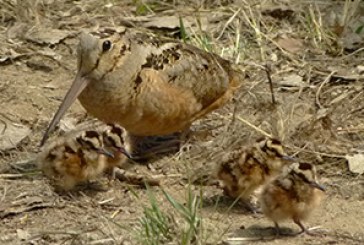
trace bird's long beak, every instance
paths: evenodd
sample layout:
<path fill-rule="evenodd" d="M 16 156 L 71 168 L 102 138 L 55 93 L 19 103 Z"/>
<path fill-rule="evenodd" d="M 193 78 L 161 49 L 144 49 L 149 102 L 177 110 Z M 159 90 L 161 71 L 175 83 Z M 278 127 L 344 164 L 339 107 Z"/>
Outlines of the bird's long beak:
<path fill-rule="evenodd" d="M 108 157 L 109 157 L 113 158 L 114 156 L 115 155 L 111 152 L 106 150 L 107 149 L 102 148 L 98 148 L 97 151 L 99 154 L 102 154 Z"/>
<path fill-rule="evenodd" d="M 128 153 L 124 147 L 118 147 L 118 151 L 122 153 L 127 157 L 130 159 L 133 159 L 132 155 Z"/>
<path fill-rule="evenodd" d="M 80 72 L 78 72 L 78 73 L 66 95 L 61 104 L 58 110 L 53 118 L 42 139 L 40 146 L 43 146 L 48 137 L 50 132 L 53 130 L 60 120 L 65 113 L 74 102 L 82 91 L 86 88 L 89 83 L 89 79 L 87 79 L 81 76 Z"/>
<path fill-rule="evenodd" d="M 299 160 L 295 157 L 290 156 L 286 155 L 288 156 L 283 156 L 282 159 L 284 160 L 291 161 L 295 161 Z"/>
<path fill-rule="evenodd" d="M 326 191 L 326 188 L 322 185 L 314 181 L 310 182 L 310 184 L 311 186 L 320 190 L 324 192 Z"/>

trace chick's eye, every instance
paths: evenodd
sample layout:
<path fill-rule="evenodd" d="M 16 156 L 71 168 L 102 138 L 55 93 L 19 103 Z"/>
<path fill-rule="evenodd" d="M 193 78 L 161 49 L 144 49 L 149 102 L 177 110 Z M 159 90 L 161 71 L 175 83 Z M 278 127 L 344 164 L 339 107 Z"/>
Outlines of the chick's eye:
<path fill-rule="evenodd" d="M 112 43 L 111 45 L 111 41 L 107 40 L 103 42 L 102 47 L 103 51 L 105 52 L 109 50 L 110 50 Z"/>

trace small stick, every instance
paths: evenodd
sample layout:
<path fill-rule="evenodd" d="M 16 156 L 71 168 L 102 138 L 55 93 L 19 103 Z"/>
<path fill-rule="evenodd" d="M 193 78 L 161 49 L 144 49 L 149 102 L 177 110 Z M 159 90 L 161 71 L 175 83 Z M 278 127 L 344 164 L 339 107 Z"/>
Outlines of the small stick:
<path fill-rule="evenodd" d="M 128 172 L 124 170 L 117 168 L 115 170 L 114 168 L 115 177 L 120 180 L 122 181 L 126 181 L 132 184 L 140 185 L 144 185 L 147 184 L 151 186 L 159 186 L 160 184 L 160 179 L 141 175 Z"/>
<path fill-rule="evenodd" d="M 32 176 L 30 175 L 34 175 L 37 173 L 23 173 L 21 174 L 0 174 L 0 179 L 19 179 L 25 177 Z"/>
<path fill-rule="evenodd" d="M 332 71 L 320 85 L 316 93 L 315 100 L 315 102 L 319 109 L 322 109 L 323 107 L 321 103 L 320 102 L 320 97 L 321 91 L 324 85 L 329 82 L 331 78 L 336 72 L 337 71 Z"/>
<path fill-rule="evenodd" d="M 270 134 L 266 132 L 258 127 L 254 125 L 248 121 L 239 116 L 235 116 L 236 119 L 241 122 L 252 128 L 258 132 L 259 133 L 267 137 L 271 138 L 274 137 Z M 230 117 L 223 116 L 225 115 L 215 114 L 222 118 L 227 119 L 229 119 L 233 117 L 232 113 L 229 113 L 228 116 Z"/>
<path fill-rule="evenodd" d="M 266 73 L 270 87 L 272 100 L 272 104 L 275 105 L 276 105 L 276 103 L 273 87 L 273 82 L 271 76 L 271 71 L 270 66 L 266 63 L 264 67 L 266 68 L 264 69 Z"/>
<path fill-rule="evenodd" d="M 236 116 L 237 119 L 247 125 L 263 135 L 267 137 L 271 138 L 274 137 L 270 134 L 261 129 L 244 119 L 239 116 Z"/>

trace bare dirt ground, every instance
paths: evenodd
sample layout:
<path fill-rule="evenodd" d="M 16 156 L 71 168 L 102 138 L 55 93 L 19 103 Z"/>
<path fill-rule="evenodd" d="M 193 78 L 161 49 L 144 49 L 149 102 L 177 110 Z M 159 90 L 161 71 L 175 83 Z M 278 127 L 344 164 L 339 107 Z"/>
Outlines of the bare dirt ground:
<path fill-rule="evenodd" d="M 362 174 L 364 161 L 360 161 L 364 148 L 363 48 L 364 4 L 360 1 L 293 1 L 289 0 L 271 1 L 188 0 L 184 1 L 145 1 L 49 0 L 31 1 L 1 0 L 0 5 L 0 138 L 0 244 L 142 244 L 141 238 L 146 238 L 143 222 L 147 220 L 149 207 L 155 202 L 166 218 L 166 235 L 146 244 L 311 244 L 364 244 L 364 179 Z M 237 93 L 234 101 L 193 125 L 193 131 L 209 133 L 195 139 L 191 139 L 180 152 L 137 167 L 133 170 L 163 176 L 161 187 L 152 187 L 148 190 L 117 181 L 105 191 L 96 191 L 88 188 L 65 195 L 56 194 L 44 176 L 34 168 L 34 160 L 41 137 L 67 90 L 76 72 L 76 59 L 75 50 L 78 34 L 83 30 L 91 30 L 101 26 L 130 26 L 147 28 L 175 38 L 181 38 L 180 15 L 190 43 L 217 53 L 236 62 L 246 73 L 244 85 Z M 222 153 L 239 144 L 248 144 L 264 134 L 273 135 L 282 139 L 290 154 L 317 165 L 321 181 L 328 189 L 325 200 L 321 206 L 305 224 L 311 227 L 319 226 L 321 236 L 273 237 L 270 228 L 273 224 L 260 214 L 253 215 L 224 196 L 217 187 L 209 184 L 209 179 Z M 169 194 L 177 202 L 186 206 L 197 201 L 196 220 L 198 229 L 190 240 L 183 242 L 183 234 L 188 234 L 188 223 L 179 208 L 174 208 L 162 190 Z M 85 119 L 86 113 L 77 101 L 66 115 L 58 132 L 66 129 Z M 277 106 L 273 106 L 266 75 L 262 67 L 266 62 L 270 66 Z M 357 170 L 349 169 L 347 159 L 349 155 L 355 156 L 351 166 L 357 163 Z M 291 221 L 281 225 L 288 229 L 299 230 Z"/>

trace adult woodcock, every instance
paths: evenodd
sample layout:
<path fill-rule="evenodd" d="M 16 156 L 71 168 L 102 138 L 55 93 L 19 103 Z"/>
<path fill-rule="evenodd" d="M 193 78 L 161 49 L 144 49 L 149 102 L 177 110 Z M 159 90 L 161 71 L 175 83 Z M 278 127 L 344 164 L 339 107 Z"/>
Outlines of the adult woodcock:
<path fill-rule="evenodd" d="M 242 72 L 234 67 L 232 63 L 215 54 L 207 52 L 195 47 L 176 40 L 157 36 L 153 34 L 131 29 L 118 30 L 111 28 L 102 28 L 98 32 L 81 34 L 78 49 L 78 70 L 72 85 L 49 126 L 42 140 L 42 145 L 66 111 L 77 98 L 89 114 L 107 123 L 116 123 L 125 128 L 129 135 L 139 137 L 171 134 L 189 128 L 192 122 L 198 119 L 221 106 L 231 98 L 233 93 L 240 85 L 242 78 Z"/>

